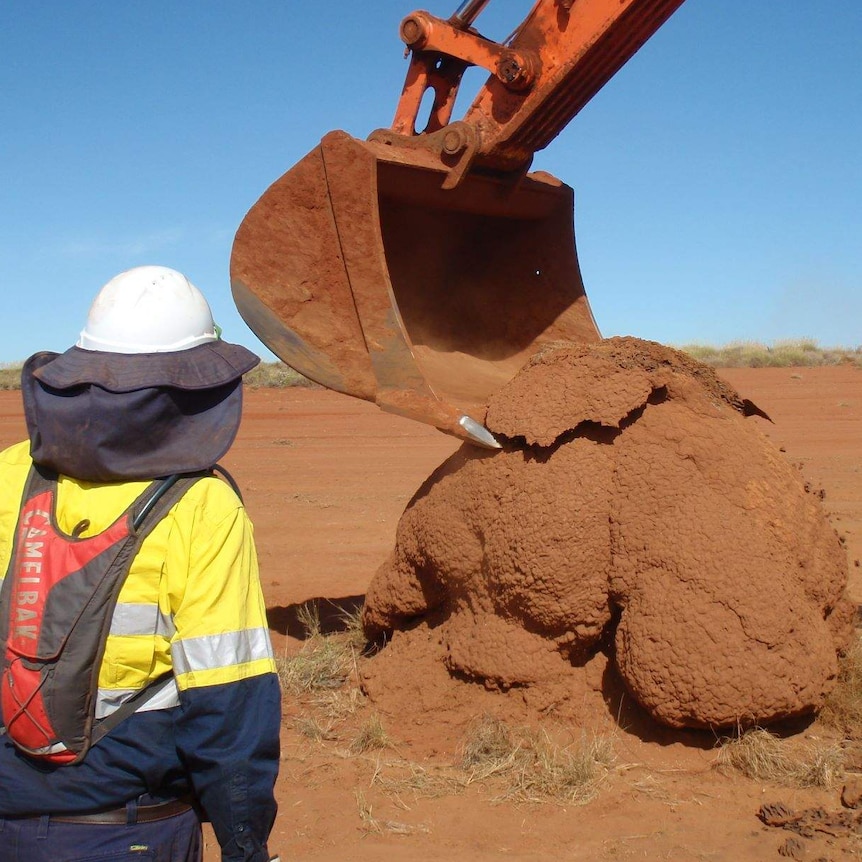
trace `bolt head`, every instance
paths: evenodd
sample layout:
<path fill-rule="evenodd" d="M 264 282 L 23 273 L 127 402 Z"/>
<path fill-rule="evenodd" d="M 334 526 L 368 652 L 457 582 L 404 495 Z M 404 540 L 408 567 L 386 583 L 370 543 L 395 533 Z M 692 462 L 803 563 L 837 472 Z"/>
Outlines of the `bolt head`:
<path fill-rule="evenodd" d="M 466 145 L 464 138 L 461 132 L 455 129 L 449 129 L 444 136 L 442 146 L 443 151 L 449 155 L 453 155 L 463 150 Z"/>
<path fill-rule="evenodd" d="M 400 33 L 402 39 L 407 45 L 411 45 L 422 39 L 424 32 L 424 28 L 421 23 L 417 18 L 409 16 L 402 21 Z"/>

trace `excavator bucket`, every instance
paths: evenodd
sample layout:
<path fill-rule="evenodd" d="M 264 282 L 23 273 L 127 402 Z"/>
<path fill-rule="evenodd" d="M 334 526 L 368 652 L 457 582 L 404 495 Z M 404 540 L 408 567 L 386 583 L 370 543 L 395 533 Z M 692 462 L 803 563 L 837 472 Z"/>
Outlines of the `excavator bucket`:
<path fill-rule="evenodd" d="M 438 158 L 420 148 L 392 147 L 381 141 L 360 141 L 343 132 L 332 132 L 310 153 L 270 187 L 247 214 L 236 235 L 231 258 L 232 293 L 241 315 L 263 343 L 289 366 L 328 388 L 377 403 L 382 409 L 428 423 L 456 436 L 489 446 L 497 445 L 481 423 L 486 403 L 544 343 L 556 341 L 592 342 L 600 338 L 584 291 L 575 250 L 572 189 L 547 174 L 528 174 L 506 179 L 471 172 L 454 188 L 442 188 L 446 175 Z"/>
<path fill-rule="evenodd" d="M 380 407 L 491 447 L 498 444 L 480 422 L 486 403 L 544 343 L 559 341 L 589 342 L 600 339 L 581 281 L 574 243 L 572 189 L 547 174 L 525 173 L 535 152 L 544 148 L 685 0 L 534 0 L 522 22 L 504 42 L 489 41 L 472 25 L 491 0 L 464 0 L 447 21 L 420 10 L 401 20 L 400 34 L 411 59 L 392 127 L 375 131 L 366 142 L 336 131 L 266 191 L 241 223 L 232 251 L 231 274 L 235 302 L 250 327 L 275 354 L 304 375 L 332 389 L 377 403 Z M 451 118 L 465 69 L 483 67 L 490 76 L 460 121 Z M 417 119 L 427 94 L 434 96 L 424 129 L 417 128 Z"/>

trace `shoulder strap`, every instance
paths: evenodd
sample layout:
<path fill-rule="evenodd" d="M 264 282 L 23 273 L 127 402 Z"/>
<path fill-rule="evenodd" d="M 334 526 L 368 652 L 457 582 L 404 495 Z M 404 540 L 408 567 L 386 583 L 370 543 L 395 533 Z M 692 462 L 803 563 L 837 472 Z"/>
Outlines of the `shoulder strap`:
<path fill-rule="evenodd" d="M 131 519 L 133 538 L 132 553 L 129 563 L 125 565 L 122 579 L 118 582 L 111 603 L 112 611 L 119 593 L 119 589 L 129 572 L 131 561 L 149 534 L 168 512 L 199 479 L 212 475 L 212 471 L 200 471 L 195 473 L 175 474 L 151 483 L 142 495 L 132 504 Z M 102 738 L 122 721 L 160 693 L 173 681 L 173 674 L 169 673 L 152 682 L 134 694 L 111 714 L 100 720 L 91 719 L 88 736 L 87 748 Z M 104 618 L 101 640 L 103 648 L 110 627 L 111 612 Z M 101 654 L 93 669 L 93 686 L 97 685 Z"/>
<path fill-rule="evenodd" d="M 229 472 L 219 464 L 215 464 L 211 471 L 203 471 L 193 474 L 177 474 L 167 477 L 160 482 L 150 497 L 146 500 L 133 521 L 133 528 L 137 531 L 167 493 L 169 500 L 157 507 L 164 513 L 179 499 L 188 487 L 200 478 L 217 473 L 223 477 L 242 501 L 240 489 Z M 139 710 L 142 706 L 155 698 L 174 681 L 173 673 L 169 673 L 152 682 L 127 700 L 116 710 L 105 718 L 94 723 L 91 733 L 91 744 L 95 744 L 109 733 L 123 721 Z M 168 494 L 181 479 L 184 487 Z"/>
<path fill-rule="evenodd" d="M 12 575 L 13 568 L 16 560 L 20 538 L 20 525 L 21 513 L 29 500 L 33 497 L 56 486 L 57 474 L 45 468 L 41 467 L 33 462 L 30 467 L 18 506 L 18 512 L 15 521 L 8 564 L 3 578 L 0 582 L 0 646 L 5 645 L 9 630 L 9 598 L 14 582 Z"/>
<path fill-rule="evenodd" d="M 151 530 L 192 485 L 201 478 L 212 475 L 212 471 L 202 471 L 191 474 L 174 474 L 154 483 L 146 490 L 150 493 L 143 498 L 143 503 L 133 516 L 132 527 L 137 536 L 137 548 Z M 90 745 L 95 744 L 123 721 L 156 697 L 174 681 L 173 673 L 168 673 L 147 685 L 121 704 L 114 712 L 102 719 L 93 722 L 90 734 Z"/>
<path fill-rule="evenodd" d="M 216 463 L 212 469 L 213 473 L 219 474 L 227 482 L 239 499 L 241 503 L 244 503 L 243 497 L 240 489 L 233 477 L 221 464 Z"/>

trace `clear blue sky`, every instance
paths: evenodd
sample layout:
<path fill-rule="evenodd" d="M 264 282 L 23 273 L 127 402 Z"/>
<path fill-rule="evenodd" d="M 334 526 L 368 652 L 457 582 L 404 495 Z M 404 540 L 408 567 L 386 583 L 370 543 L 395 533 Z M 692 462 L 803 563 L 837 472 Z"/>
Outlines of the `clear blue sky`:
<path fill-rule="evenodd" d="M 93 294 L 114 274 L 137 264 L 160 263 L 182 270 L 207 294 L 227 338 L 264 350 L 241 322 L 230 299 L 228 265 L 232 236 L 247 210 L 268 185 L 314 147 L 325 133 L 339 127 L 360 138 L 390 123 L 406 69 L 397 24 L 415 5 L 408 0 L 310 2 L 305 0 L 97 2 L 7 0 L 0 9 L 0 271 L 3 317 L 0 362 L 19 361 L 38 349 L 62 350 L 75 341 Z M 602 334 L 632 334 L 673 344 L 812 337 L 825 346 L 862 345 L 862 4 L 857 0 L 689 0 L 533 164 L 575 187 L 578 248 L 585 282 Z M 490 37 L 502 38 L 527 11 L 529 1 L 495 0 L 477 22 Z M 422 8 L 447 17 L 458 3 L 431 0 Z"/>

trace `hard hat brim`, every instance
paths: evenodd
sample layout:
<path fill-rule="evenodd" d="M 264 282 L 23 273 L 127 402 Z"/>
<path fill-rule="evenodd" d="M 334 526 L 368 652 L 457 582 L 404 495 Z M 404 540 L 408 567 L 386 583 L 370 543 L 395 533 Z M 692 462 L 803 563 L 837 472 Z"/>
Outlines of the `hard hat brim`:
<path fill-rule="evenodd" d="M 167 387 L 191 391 L 215 388 L 239 379 L 260 362 L 259 357 L 241 345 L 218 340 L 180 351 L 134 354 L 127 354 L 88 350 L 74 346 L 32 372 L 38 380 L 53 389 L 63 390 L 89 384 L 95 385 L 110 392 L 121 393 L 156 387 Z"/>

